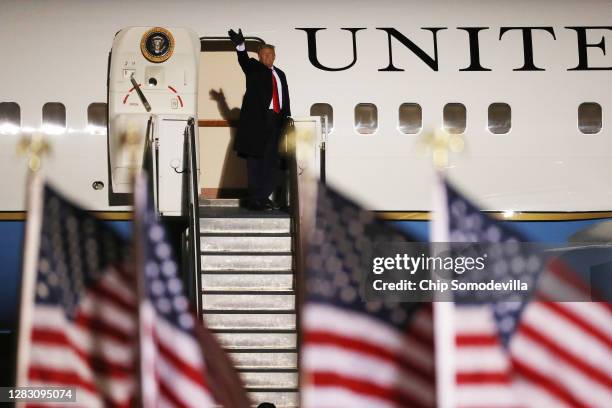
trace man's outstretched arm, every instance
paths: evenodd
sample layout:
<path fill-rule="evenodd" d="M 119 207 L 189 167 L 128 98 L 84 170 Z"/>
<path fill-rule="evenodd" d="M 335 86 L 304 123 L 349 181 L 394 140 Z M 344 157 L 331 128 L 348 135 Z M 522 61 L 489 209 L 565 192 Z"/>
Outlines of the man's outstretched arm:
<path fill-rule="evenodd" d="M 238 55 L 238 60 L 241 67 L 244 73 L 247 74 L 251 71 L 251 62 L 246 51 L 245 40 L 240 28 L 237 34 L 232 28 L 228 32 L 230 39 L 236 48 Z"/>

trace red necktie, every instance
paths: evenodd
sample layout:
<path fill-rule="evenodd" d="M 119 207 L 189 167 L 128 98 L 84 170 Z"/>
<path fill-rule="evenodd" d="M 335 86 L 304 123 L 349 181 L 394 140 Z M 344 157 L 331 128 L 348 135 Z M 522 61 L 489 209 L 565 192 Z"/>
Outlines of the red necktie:
<path fill-rule="evenodd" d="M 272 93 L 273 107 L 273 111 L 276 113 L 280 113 L 280 107 L 278 91 L 277 82 L 273 71 L 272 74 Z"/>

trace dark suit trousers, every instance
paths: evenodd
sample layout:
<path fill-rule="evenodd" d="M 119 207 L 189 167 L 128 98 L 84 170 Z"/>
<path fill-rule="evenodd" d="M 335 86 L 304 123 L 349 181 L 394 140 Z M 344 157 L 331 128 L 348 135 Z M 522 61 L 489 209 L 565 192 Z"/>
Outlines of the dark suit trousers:
<path fill-rule="evenodd" d="M 267 135 L 266 144 L 263 156 L 259 157 L 247 156 L 247 171 L 248 181 L 249 199 L 261 201 L 267 199 L 274 190 L 276 184 L 279 167 L 279 144 L 282 127 L 282 116 L 273 112 L 272 110 L 268 110 L 266 117 L 266 133 Z"/>

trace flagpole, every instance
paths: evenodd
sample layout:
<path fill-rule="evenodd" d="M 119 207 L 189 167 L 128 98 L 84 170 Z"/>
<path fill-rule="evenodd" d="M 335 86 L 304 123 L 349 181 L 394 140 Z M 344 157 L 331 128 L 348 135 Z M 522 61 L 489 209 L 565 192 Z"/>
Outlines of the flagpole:
<path fill-rule="evenodd" d="M 27 213 L 24 242 L 22 254 L 22 271 L 20 295 L 19 317 L 16 366 L 16 386 L 26 386 L 28 382 L 28 364 L 30 352 L 32 319 L 36 278 L 37 274 L 40 243 L 40 236 L 42 224 L 43 198 L 43 178 L 39 171 L 42 158 L 49 148 L 42 135 L 38 134 L 28 138 L 24 137 L 18 147 L 18 154 L 28 154 L 28 170 L 26 192 Z"/>
<path fill-rule="evenodd" d="M 439 294 L 434 298 L 434 334 L 437 404 L 439 408 L 453 408 L 455 404 L 455 379 L 456 375 L 455 368 L 455 332 L 454 305 L 448 296 Z M 446 198 L 446 192 L 443 182 L 443 176 L 437 170 L 434 176 L 432 208 L 431 233 L 431 242 L 439 243 L 435 247 L 433 256 L 438 256 L 438 253 L 445 251 L 445 247 L 450 239 L 448 232 L 448 216 Z"/>
<path fill-rule="evenodd" d="M 155 377 L 155 367 L 152 363 L 155 359 L 155 348 L 151 341 L 153 327 L 154 313 L 146 300 L 144 257 L 145 240 L 144 233 L 144 217 L 147 211 L 148 190 L 144 172 L 140 175 L 134 177 L 133 189 L 134 199 L 133 244 L 135 255 L 135 269 L 138 298 L 138 332 L 137 336 L 138 346 L 138 376 L 137 381 L 140 397 L 141 407 L 156 406 L 159 395 L 159 391 Z"/>
<path fill-rule="evenodd" d="M 433 168 L 434 170 L 432 188 L 432 216 L 430 226 L 430 241 L 435 244 L 432 249 L 432 256 L 438 256 L 443 252 L 447 252 L 450 239 L 449 230 L 448 207 L 446 189 L 444 183 L 444 169 L 448 166 L 449 152 L 462 152 L 464 144 L 462 136 L 449 134 L 441 129 L 425 136 L 425 143 L 431 152 Z M 444 294 L 435 294 L 434 299 L 434 340 L 436 376 L 436 391 L 437 407 L 442 408 L 454 408 L 456 400 L 455 395 L 456 382 L 454 305 L 452 301 L 452 292 Z M 445 279 L 443 275 L 434 272 L 430 278 Z"/>
<path fill-rule="evenodd" d="M 144 168 L 139 172 L 136 168 L 132 168 L 131 175 L 133 201 L 132 206 L 133 212 L 132 247 L 134 255 L 133 270 L 137 295 L 137 328 L 136 339 L 137 343 L 136 362 L 136 378 L 137 400 L 140 406 L 147 407 L 156 405 L 158 398 L 157 384 L 154 380 L 155 367 L 149 365 L 155 359 L 150 355 L 155 352 L 150 342 L 153 318 L 152 312 L 146 302 L 145 288 L 144 263 L 144 223 L 143 217 L 147 211 L 148 190 Z M 132 163 L 137 162 L 141 136 L 135 129 L 129 128 L 121 142 L 121 147 L 126 150 Z M 142 159 L 142 164 L 146 162 L 147 149 L 145 147 Z"/>

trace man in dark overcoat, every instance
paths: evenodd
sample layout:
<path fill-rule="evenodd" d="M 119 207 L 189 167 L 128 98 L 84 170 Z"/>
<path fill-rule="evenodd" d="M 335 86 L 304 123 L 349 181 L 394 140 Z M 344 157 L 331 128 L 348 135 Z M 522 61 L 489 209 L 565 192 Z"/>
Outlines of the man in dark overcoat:
<path fill-rule="evenodd" d="M 238 155 L 247 159 L 248 193 L 248 198 L 245 203 L 246 207 L 253 210 L 266 210 L 276 207 L 269 198 L 275 187 L 279 164 L 279 143 L 281 134 L 290 114 L 290 102 L 287 81 L 284 72 L 274 65 L 275 55 L 275 47 L 269 44 L 261 45 L 258 54 L 258 60 L 249 57 L 246 50 L 244 37 L 241 30 L 237 33 L 232 29 L 228 33 L 236 48 L 239 63 L 246 77 L 246 90 L 242 103 L 239 124 L 235 140 L 234 147 Z"/>

